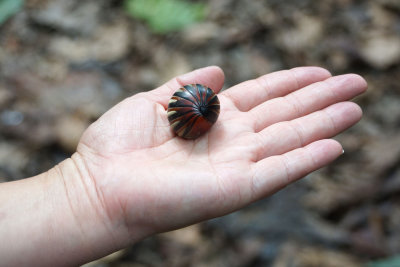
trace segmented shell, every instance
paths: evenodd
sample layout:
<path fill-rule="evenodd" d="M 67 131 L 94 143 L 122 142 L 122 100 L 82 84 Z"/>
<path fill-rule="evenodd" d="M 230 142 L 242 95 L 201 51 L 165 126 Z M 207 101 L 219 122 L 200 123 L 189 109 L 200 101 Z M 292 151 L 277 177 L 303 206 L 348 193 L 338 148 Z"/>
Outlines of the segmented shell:
<path fill-rule="evenodd" d="M 220 103 L 216 94 L 209 87 L 199 84 L 189 84 L 191 85 L 186 85 L 177 90 L 171 98 L 168 105 L 168 118 L 173 131 L 179 136 L 186 139 L 194 139 L 207 132 L 216 121 L 219 115 L 220 107 Z"/>

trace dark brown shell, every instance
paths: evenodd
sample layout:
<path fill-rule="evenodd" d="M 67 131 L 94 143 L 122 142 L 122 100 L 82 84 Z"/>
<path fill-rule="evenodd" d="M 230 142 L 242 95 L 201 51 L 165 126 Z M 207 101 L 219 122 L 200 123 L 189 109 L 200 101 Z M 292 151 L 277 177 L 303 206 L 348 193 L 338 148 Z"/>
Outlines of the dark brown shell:
<path fill-rule="evenodd" d="M 191 85 L 186 85 L 177 90 L 171 98 L 168 105 L 168 118 L 173 131 L 179 136 L 186 139 L 194 139 L 207 132 L 216 121 L 219 115 L 220 107 L 220 103 L 216 94 L 209 87 L 199 84 L 189 84 Z"/>

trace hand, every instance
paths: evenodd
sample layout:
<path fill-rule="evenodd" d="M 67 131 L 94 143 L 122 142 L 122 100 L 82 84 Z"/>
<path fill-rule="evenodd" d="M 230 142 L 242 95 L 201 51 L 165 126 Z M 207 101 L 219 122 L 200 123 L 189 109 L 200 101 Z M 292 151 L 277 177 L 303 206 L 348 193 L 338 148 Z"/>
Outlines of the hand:
<path fill-rule="evenodd" d="M 139 239 L 157 232 L 170 230 L 229 213 L 257 200 L 268 196 L 309 173 L 328 164 L 342 154 L 342 146 L 336 141 L 329 139 L 356 123 L 362 117 L 362 111 L 356 104 L 346 101 L 365 91 L 368 84 L 359 76 L 352 74 L 332 77 L 328 71 L 315 67 L 305 67 L 273 73 L 237 85 L 218 94 L 221 104 L 220 117 L 210 131 L 196 140 L 185 140 L 175 136 L 170 129 L 166 112 L 167 104 L 174 91 L 183 85 L 193 83 L 205 84 L 218 93 L 224 83 L 224 73 L 217 67 L 207 67 L 179 77 L 152 91 L 138 94 L 126 99 L 107 112 L 84 133 L 73 159 L 80 172 L 82 180 L 94 209 L 113 225 L 128 233 L 131 240 Z"/>

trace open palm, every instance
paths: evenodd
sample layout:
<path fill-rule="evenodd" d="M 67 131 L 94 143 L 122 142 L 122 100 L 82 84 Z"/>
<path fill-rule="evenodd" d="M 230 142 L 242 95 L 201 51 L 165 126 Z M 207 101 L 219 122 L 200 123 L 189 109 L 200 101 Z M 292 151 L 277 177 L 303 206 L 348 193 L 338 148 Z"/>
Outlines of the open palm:
<path fill-rule="evenodd" d="M 346 101 L 366 90 L 366 83 L 361 77 L 351 74 L 333 77 L 326 70 L 315 67 L 305 67 L 273 73 L 237 85 L 218 94 L 221 104 L 221 111 L 219 119 L 209 132 L 195 140 L 185 140 L 175 136 L 170 128 L 166 111 L 167 104 L 174 91 L 183 85 L 193 83 L 203 83 L 218 93 L 224 83 L 224 75 L 218 67 L 206 67 L 179 77 L 152 91 L 138 94 L 126 99 L 107 112 L 84 133 L 75 156 L 80 158 L 85 167 L 81 172 L 86 178 L 86 182 L 100 212 L 104 212 L 114 225 L 122 225 L 130 234 L 143 237 L 156 232 L 169 230 L 234 211 L 252 202 L 269 195 L 311 172 L 329 163 L 342 153 L 342 147 L 338 142 L 328 139 L 356 123 L 361 118 L 362 112 L 356 104 Z"/>

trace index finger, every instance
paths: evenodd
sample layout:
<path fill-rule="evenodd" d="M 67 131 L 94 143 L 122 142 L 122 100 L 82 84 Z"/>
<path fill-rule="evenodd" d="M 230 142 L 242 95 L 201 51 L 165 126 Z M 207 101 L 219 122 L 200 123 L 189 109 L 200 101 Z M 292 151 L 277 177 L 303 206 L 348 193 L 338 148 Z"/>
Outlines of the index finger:
<path fill-rule="evenodd" d="M 329 71 L 319 67 L 299 67 L 289 70 L 285 70 L 276 72 L 262 76 L 256 79 L 247 81 L 239 84 L 221 93 L 230 99 L 237 108 L 241 111 L 247 111 L 268 100 L 278 97 L 284 96 L 290 93 L 313 83 L 324 80 L 332 76 Z"/>

